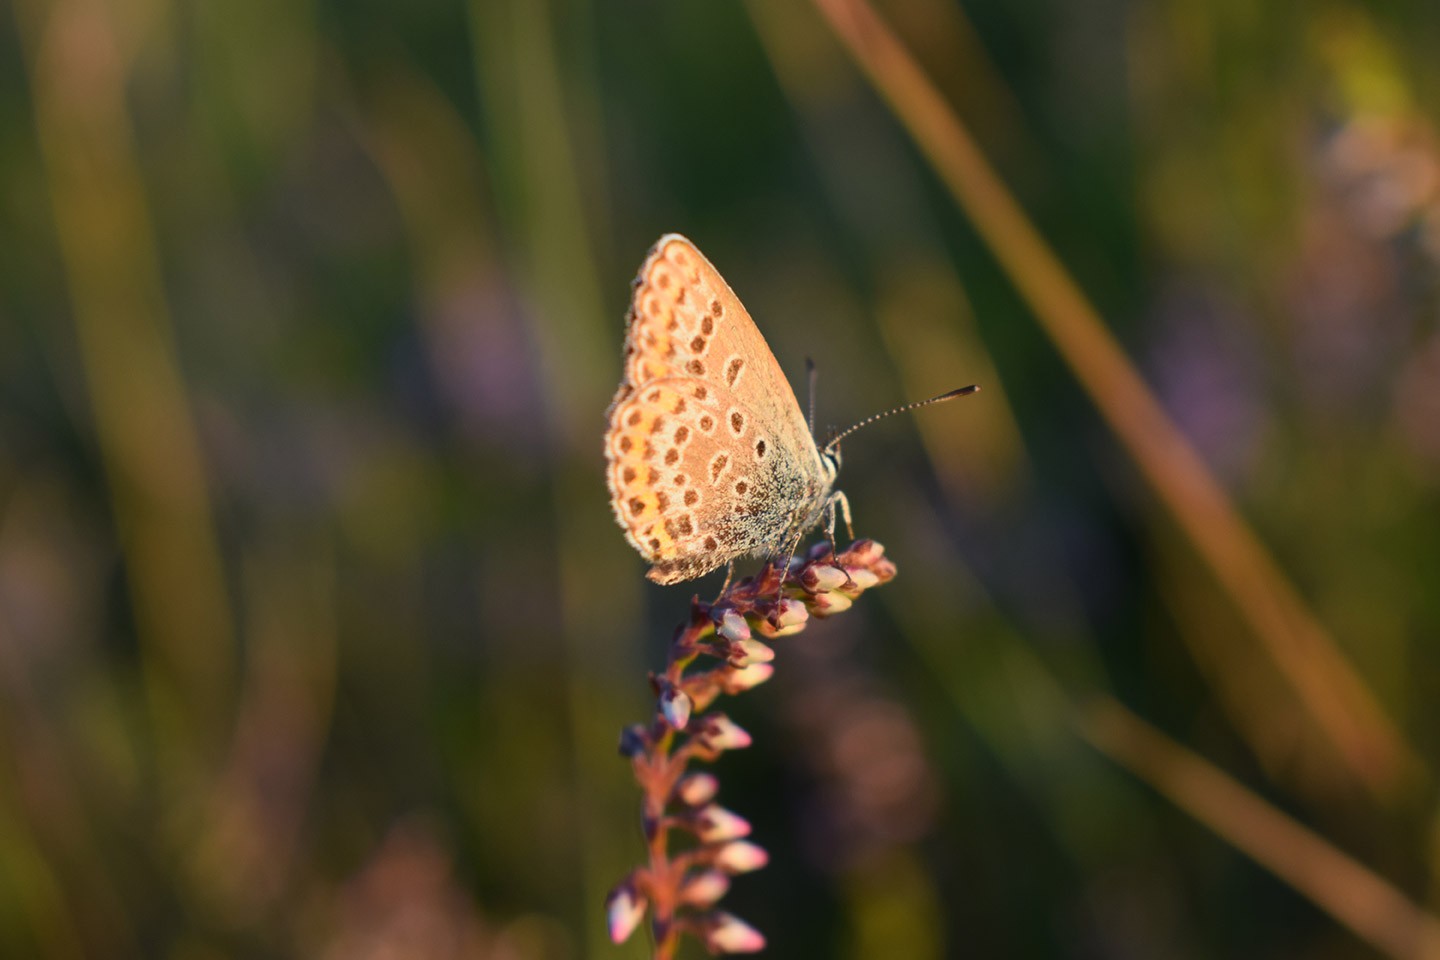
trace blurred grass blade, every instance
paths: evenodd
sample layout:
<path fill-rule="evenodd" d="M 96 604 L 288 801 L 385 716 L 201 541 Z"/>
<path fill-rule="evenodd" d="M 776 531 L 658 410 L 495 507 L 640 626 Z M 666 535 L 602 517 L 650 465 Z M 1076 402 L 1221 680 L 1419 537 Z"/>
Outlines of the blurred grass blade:
<path fill-rule="evenodd" d="M 572 100 L 594 85 L 577 53 L 591 42 L 590 19 L 582 4 L 565 6 L 565 29 L 559 29 L 559 11 L 547 0 L 470 1 L 468 6 L 478 91 L 486 118 L 497 196 L 513 199 L 496 211 L 538 351 L 546 409 L 536 412 L 536 428 L 553 444 L 552 517 L 558 601 L 574 776 L 573 808 L 581 851 L 580 901 L 587 910 L 603 902 L 611 881 L 626 868 L 625 840 L 612 831 L 630 801 L 626 766 L 614 762 L 614 731 L 626 724 L 627 707 L 614 699 L 605 678 L 630 675 L 633 646 L 625 628 L 636 621 L 640 595 L 633 565 L 596 563 L 593 544 L 605 542 L 624 550 L 603 504 L 603 488 L 594 467 L 601 448 L 602 411 L 612 391 L 619 365 L 622 326 L 617 295 L 613 315 L 606 310 L 596 251 L 587 232 L 592 217 L 584 186 L 598 152 L 577 133 Z M 583 928 L 584 955 L 605 956 L 614 951 L 598 917 Z"/>
<path fill-rule="evenodd" d="M 34 117 L 67 279 L 79 351 L 132 596 L 162 777 L 189 779 L 204 773 L 229 730 L 232 677 L 231 613 L 213 525 L 204 468 L 164 298 L 155 239 L 126 103 L 128 56 L 120 40 L 132 32 L 121 7 L 65 2 L 20 4 L 17 18 L 30 72 Z M 185 790 L 166 790 L 166 796 L 185 797 Z"/>
<path fill-rule="evenodd" d="M 1377 701 L 1230 502 L 1201 459 L 1160 406 L 1088 301 L 1044 242 L 919 66 L 864 0 L 816 0 L 814 4 L 907 129 L 1031 307 L 1046 332 L 1131 456 L 1269 653 L 1355 778 L 1380 795 L 1391 793 L 1403 779 L 1419 772 L 1419 764 Z"/>
<path fill-rule="evenodd" d="M 1383 878 L 1269 804 L 1205 760 L 1180 746 L 1110 698 L 1099 698 L 1080 715 L 1080 732 L 1091 744 L 1291 886 L 1382 953 L 1393 958 L 1440 958 L 1440 918 L 1423 910 Z"/>

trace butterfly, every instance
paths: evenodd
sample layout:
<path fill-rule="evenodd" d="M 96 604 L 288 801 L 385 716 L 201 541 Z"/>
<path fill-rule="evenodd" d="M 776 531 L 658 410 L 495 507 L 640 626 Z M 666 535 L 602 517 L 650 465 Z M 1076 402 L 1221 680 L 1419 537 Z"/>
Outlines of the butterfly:
<path fill-rule="evenodd" d="M 832 538 L 837 511 L 850 526 L 849 503 L 835 485 L 840 462 L 838 442 L 843 436 L 885 414 L 865 420 L 820 446 L 774 355 L 749 314 L 717 270 L 687 238 L 673 232 L 662 237 L 649 252 L 635 281 L 627 323 L 623 377 L 607 413 L 604 451 L 612 510 L 628 541 L 650 565 L 648 579 L 666 585 L 693 579 L 744 556 L 780 557 L 792 553 L 805 533 L 825 522 Z M 968 387 L 893 412 L 977 391 Z"/>

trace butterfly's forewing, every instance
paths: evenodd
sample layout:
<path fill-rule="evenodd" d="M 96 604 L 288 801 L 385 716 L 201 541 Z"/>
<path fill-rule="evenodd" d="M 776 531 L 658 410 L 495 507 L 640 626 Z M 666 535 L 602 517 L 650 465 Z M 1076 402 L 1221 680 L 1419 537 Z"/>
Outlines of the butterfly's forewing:
<path fill-rule="evenodd" d="M 689 240 L 675 233 L 662 237 L 648 253 L 635 282 L 627 332 L 625 374 L 616 400 L 622 399 L 628 385 L 636 387 L 663 377 L 680 377 L 724 385 L 772 423 L 780 425 L 798 441 L 810 442 L 809 432 L 795 395 L 758 328 L 724 279 Z"/>
<path fill-rule="evenodd" d="M 736 557 L 779 547 L 796 513 L 808 509 L 824 479 L 820 458 L 790 385 L 750 316 L 720 275 L 688 240 L 673 233 L 660 239 L 647 258 L 636 281 L 626 345 L 625 374 L 609 413 L 606 447 L 612 507 L 629 540 L 653 566 L 649 578 L 665 584 L 696 577 Z"/>

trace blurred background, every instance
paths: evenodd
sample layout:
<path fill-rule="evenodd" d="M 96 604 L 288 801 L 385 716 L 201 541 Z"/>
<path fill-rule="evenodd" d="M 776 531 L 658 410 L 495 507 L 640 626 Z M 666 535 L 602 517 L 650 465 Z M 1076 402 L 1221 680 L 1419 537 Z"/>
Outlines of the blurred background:
<path fill-rule="evenodd" d="M 1430 4 L 882 0 L 877 21 L 851 0 L 431 0 L 409 4 L 16 0 L 0 23 L 0 949 L 4 957 L 640 958 L 646 939 L 610 946 L 600 908 L 607 888 L 642 858 L 637 789 L 615 749 L 619 730 L 653 709 L 645 678 L 694 592 L 712 596 L 719 580 L 659 589 L 613 525 L 602 475 L 603 414 L 618 381 L 628 285 L 651 242 L 668 230 L 692 237 L 748 305 L 793 383 L 817 360 L 820 423 L 840 427 L 885 407 L 975 381 L 981 395 L 878 425 L 847 441 L 843 480 L 860 534 L 883 542 L 901 574 L 847 613 L 781 643 L 775 681 L 725 705 L 757 743 L 720 761 L 723 803 L 751 819 L 773 861 L 725 899 L 785 957 L 1418 957 L 1439 942 L 1440 836 L 1434 780 L 1440 683 L 1440 136 L 1440 9 Z M 1027 246 L 1007 226 L 1023 208 L 1044 241 Z M 944 146 L 974 141 L 1001 180 Z"/>

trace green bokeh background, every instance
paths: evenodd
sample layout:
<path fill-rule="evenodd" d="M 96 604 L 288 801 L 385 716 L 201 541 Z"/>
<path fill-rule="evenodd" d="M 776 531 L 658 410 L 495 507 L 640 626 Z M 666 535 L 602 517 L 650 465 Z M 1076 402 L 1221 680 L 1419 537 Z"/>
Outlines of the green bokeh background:
<path fill-rule="evenodd" d="M 885 407 L 977 381 L 980 396 L 875 426 L 846 443 L 843 478 L 860 534 L 884 542 L 901 575 L 845 614 L 780 643 L 776 680 L 726 706 L 758 742 L 719 763 L 723 802 L 751 819 L 772 865 L 737 882 L 725 905 L 767 934 L 774 957 L 1376 957 L 1334 916 L 1077 736 L 1067 704 L 1109 695 L 1431 909 L 1440 907 L 1434 768 L 1440 680 L 1440 344 L 1435 277 L 1440 259 L 1440 9 L 1433 5 L 886 1 L 878 7 L 933 79 L 1412 749 L 1418 765 L 1400 785 L 1369 791 L 1328 756 L 1231 601 L 1136 470 L 980 238 L 812 6 L 797 0 L 425 0 L 413 3 L 15 1 L 0 25 L 0 957 L 642 958 L 646 941 L 609 945 L 600 903 L 641 854 L 636 788 L 615 748 L 619 729 L 652 709 L 645 678 L 695 589 L 653 587 L 611 520 L 602 472 L 603 413 L 617 382 L 629 282 L 651 242 L 671 230 L 693 238 L 744 299 L 793 382 L 816 359 L 821 423 L 844 425 Z"/>

